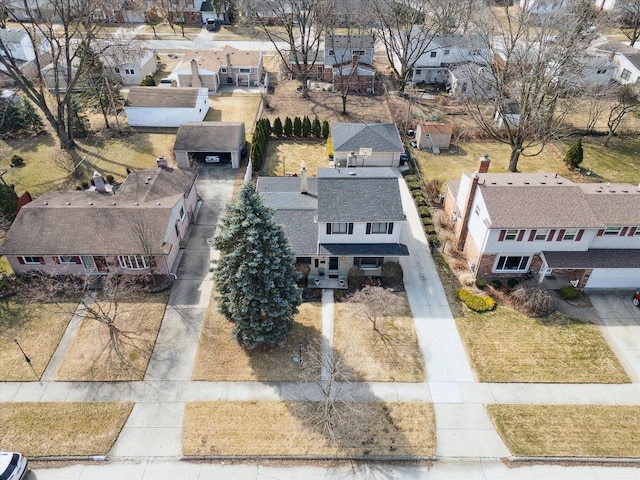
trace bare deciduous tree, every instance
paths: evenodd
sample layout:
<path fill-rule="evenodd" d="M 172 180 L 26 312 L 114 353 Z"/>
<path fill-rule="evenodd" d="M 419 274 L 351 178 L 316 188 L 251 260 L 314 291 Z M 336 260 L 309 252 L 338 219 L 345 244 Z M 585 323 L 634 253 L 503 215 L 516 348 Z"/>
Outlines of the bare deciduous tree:
<path fill-rule="evenodd" d="M 565 121 L 575 104 L 570 97 L 576 89 L 576 78 L 580 77 L 582 65 L 578 61 L 586 46 L 587 38 L 584 34 L 591 16 L 580 9 L 568 9 L 564 12 L 532 17 L 526 11 L 511 9 L 482 9 L 474 21 L 475 29 L 488 51 L 494 53 L 487 66 L 468 76 L 473 94 L 469 96 L 466 102 L 469 112 L 480 128 L 493 139 L 509 145 L 511 152 L 508 170 L 516 173 L 520 156 L 534 156 L 539 154 L 550 140 L 564 136 L 568 133 Z"/>
<path fill-rule="evenodd" d="M 374 330 L 379 334 L 384 335 L 380 322 L 385 318 L 402 314 L 404 310 L 404 303 L 401 298 L 394 294 L 393 290 L 381 287 L 367 285 L 350 296 L 347 301 L 351 303 L 355 315 L 371 322 Z"/>
<path fill-rule="evenodd" d="M 632 85 L 623 85 L 618 87 L 613 105 L 609 113 L 607 122 L 608 134 L 604 144 L 606 148 L 611 140 L 612 139 L 625 116 L 629 113 L 640 110 L 640 97 L 636 87 Z"/>
<path fill-rule="evenodd" d="M 613 15 L 615 21 L 625 36 L 630 42 L 630 46 L 633 47 L 640 37 L 640 0 L 624 0 L 616 2 Z"/>
<path fill-rule="evenodd" d="M 427 10 L 438 30 L 441 34 L 448 35 L 454 34 L 460 31 L 465 32 L 468 26 L 475 8 L 482 8 L 476 0 L 424 0 L 427 6 Z"/>

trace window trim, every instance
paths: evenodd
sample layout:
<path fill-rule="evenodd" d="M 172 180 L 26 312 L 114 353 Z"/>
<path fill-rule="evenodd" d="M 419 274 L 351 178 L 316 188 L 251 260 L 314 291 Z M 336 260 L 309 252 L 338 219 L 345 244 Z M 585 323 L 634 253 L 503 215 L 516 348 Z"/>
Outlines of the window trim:
<path fill-rule="evenodd" d="M 529 266 L 531 259 L 531 255 L 498 255 L 496 258 L 496 262 L 494 266 L 493 271 L 498 272 L 524 272 L 528 271 Z M 519 258 L 518 264 L 518 268 L 503 268 L 507 264 L 510 258 Z M 522 265 L 524 260 L 524 266 Z"/>
<path fill-rule="evenodd" d="M 118 267 L 129 270 L 143 270 L 149 268 L 146 263 L 146 260 L 143 255 L 118 255 L 117 259 L 118 261 Z M 141 262 L 142 266 L 139 266 Z M 134 264 L 134 260 L 135 262 L 135 267 Z"/>
<path fill-rule="evenodd" d="M 251 68 L 239 68 L 239 73 L 242 74 L 250 74 L 251 72 Z"/>
<path fill-rule="evenodd" d="M 549 234 L 550 229 L 538 229 L 533 239 L 535 241 L 546 241 L 547 238 Z"/>
<path fill-rule="evenodd" d="M 181 223 L 182 221 L 183 223 L 186 217 L 186 211 L 184 207 L 185 206 L 182 206 L 179 213 Z"/>
<path fill-rule="evenodd" d="M 44 264 L 44 262 L 43 257 L 35 256 L 21 256 L 18 258 L 21 258 L 23 262 L 24 265 L 40 265 Z"/>
<path fill-rule="evenodd" d="M 507 241 L 516 241 L 519 233 L 519 230 L 515 229 L 508 229 L 505 231 L 505 235 L 504 240 Z"/>
<path fill-rule="evenodd" d="M 76 260 L 77 256 L 69 255 L 58 255 L 57 258 L 58 264 L 63 265 L 74 265 L 78 263 Z"/>
<path fill-rule="evenodd" d="M 625 68 L 623 68 L 622 73 L 621 71 L 620 78 L 623 80 L 629 80 L 631 76 L 631 71 Z"/>
<path fill-rule="evenodd" d="M 565 229 L 562 237 L 562 241 L 574 241 L 576 238 L 578 234 L 579 229 L 575 228 L 570 228 L 572 229 Z"/>
<path fill-rule="evenodd" d="M 622 226 L 618 226 L 614 227 L 610 226 L 604 229 L 603 236 L 619 236 L 622 230 Z"/>

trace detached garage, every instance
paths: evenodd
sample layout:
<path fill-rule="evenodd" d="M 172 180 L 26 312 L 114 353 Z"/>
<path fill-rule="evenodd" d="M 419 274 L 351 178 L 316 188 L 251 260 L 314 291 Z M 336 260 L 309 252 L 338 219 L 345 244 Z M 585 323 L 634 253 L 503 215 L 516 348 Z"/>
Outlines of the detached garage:
<path fill-rule="evenodd" d="M 239 168 L 245 145 L 245 127 L 243 122 L 187 122 L 179 126 L 173 150 L 179 168 L 187 169 L 191 167 L 193 163 L 198 163 L 210 165 L 223 164 L 231 164 L 232 168 Z"/>
<path fill-rule="evenodd" d="M 130 127 L 177 127 L 185 122 L 194 121 L 200 121 L 204 119 L 209 109 L 208 88 L 186 88 L 174 87 L 170 88 L 150 87 L 131 87 L 129 94 L 124 107 Z"/>

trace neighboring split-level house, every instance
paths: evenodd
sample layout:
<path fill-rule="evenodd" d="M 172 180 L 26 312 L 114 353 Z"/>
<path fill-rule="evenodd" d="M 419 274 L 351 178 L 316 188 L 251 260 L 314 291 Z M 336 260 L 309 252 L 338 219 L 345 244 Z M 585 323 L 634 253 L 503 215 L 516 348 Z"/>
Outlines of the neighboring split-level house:
<path fill-rule="evenodd" d="M 409 254 L 406 246 L 400 242 L 400 230 L 406 221 L 401 200 L 398 175 L 390 168 L 319 168 L 317 177 L 308 178 L 305 167 L 298 177 L 258 177 L 257 190 L 263 195 L 265 205 L 275 209 L 274 218 L 276 223 L 282 224 L 295 255 L 297 263 L 310 265 L 309 285 L 318 287 L 347 288 L 347 274 L 353 266 L 361 267 L 368 276 L 379 276 L 382 264 L 386 262 L 396 262 L 398 258 Z"/>
<path fill-rule="evenodd" d="M 571 282 L 581 288 L 640 288 L 640 187 L 628 184 L 575 183 L 553 173 L 488 173 L 490 159 L 486 156 L 481 159 L 478 172 L 462 174 L 460 180 L 447 182 L 444 208 L 454 228 L 458 249 L 463 252 L 474 274 L 479 277 L 521 276 L 530 271 L 542 281 L 546 275 L 559 274 L 568 276 Z"/>
<path fill-rule="evenodd" d="M 0 247 L 0 254 L 5 255 L 15 273 L 39 272 L 52 275 L 161 274 L 173 273 L 179 250 L 194 216 L 198 198 L 195 188 L 196 175 L 192 172 L 160 166 L 156 168 L 130 173 L 116 191 L 106 184 L 99 174 L 94 174 L 95 189 L 88 191 L 59 191 L 47 193 L 22 207 Z M 166 165 L 165 159 L 159 159 L 159 165 Z"/>
<path fill-rule="evenodd" d="M 621 84 L 640 84 L 640 51 L 623 43 L 614 41 L 610 41 L 601 44 L 595 47 L 596 52 L 601 55 L 605 55 L 617 67 L 612 78 Z"/>
<path fill-rule="evenodd" d="M 259 85 L 263 78 L 263 54 L 259 51 L 251 51 L 239 50 L 226 44 L 224 48 L 214 51 L 191 51 L 185 53 L 183 62 L 177 67 L 172 76 L 176 78 L 179 87 L 205 87 L 211 92 L 217 92 L 220 85 L 251 86 Z"/>

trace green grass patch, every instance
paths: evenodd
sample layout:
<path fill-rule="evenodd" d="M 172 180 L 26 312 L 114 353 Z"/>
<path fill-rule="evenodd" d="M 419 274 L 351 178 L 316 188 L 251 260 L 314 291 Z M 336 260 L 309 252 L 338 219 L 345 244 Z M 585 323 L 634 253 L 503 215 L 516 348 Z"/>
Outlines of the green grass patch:
<path fill-rule="evenodd" d="M 550 456 L 561 457 L 634 458 L 640 457 L 640 406 L 570 405 L 489 405 L 488 410 L 502 438 L 513 455 L 520 456 L 546 457 Z"/>
<path fill-rule="evenodd" d="M 10 451 L 19 451 L 30 458 L 48 456 L 83 456 L 106 455 L 114 443 L 133 407 L 133 403 L 99 403 L 47 402 L 30 403 L 0 403 L 0 443 L 3 449 Z"/>
<path fill-rule="evenodd" d="M 563 383 L 626 383 L 630 380 L 596 325 L 580 320 L 570 318 L 556 312 L 544 318 L 532 318 L 506 307 L 499 306 L 496 310 L 479 314 L 468 310 L 455 320 L 479 380 L 484 382 Z"/>

